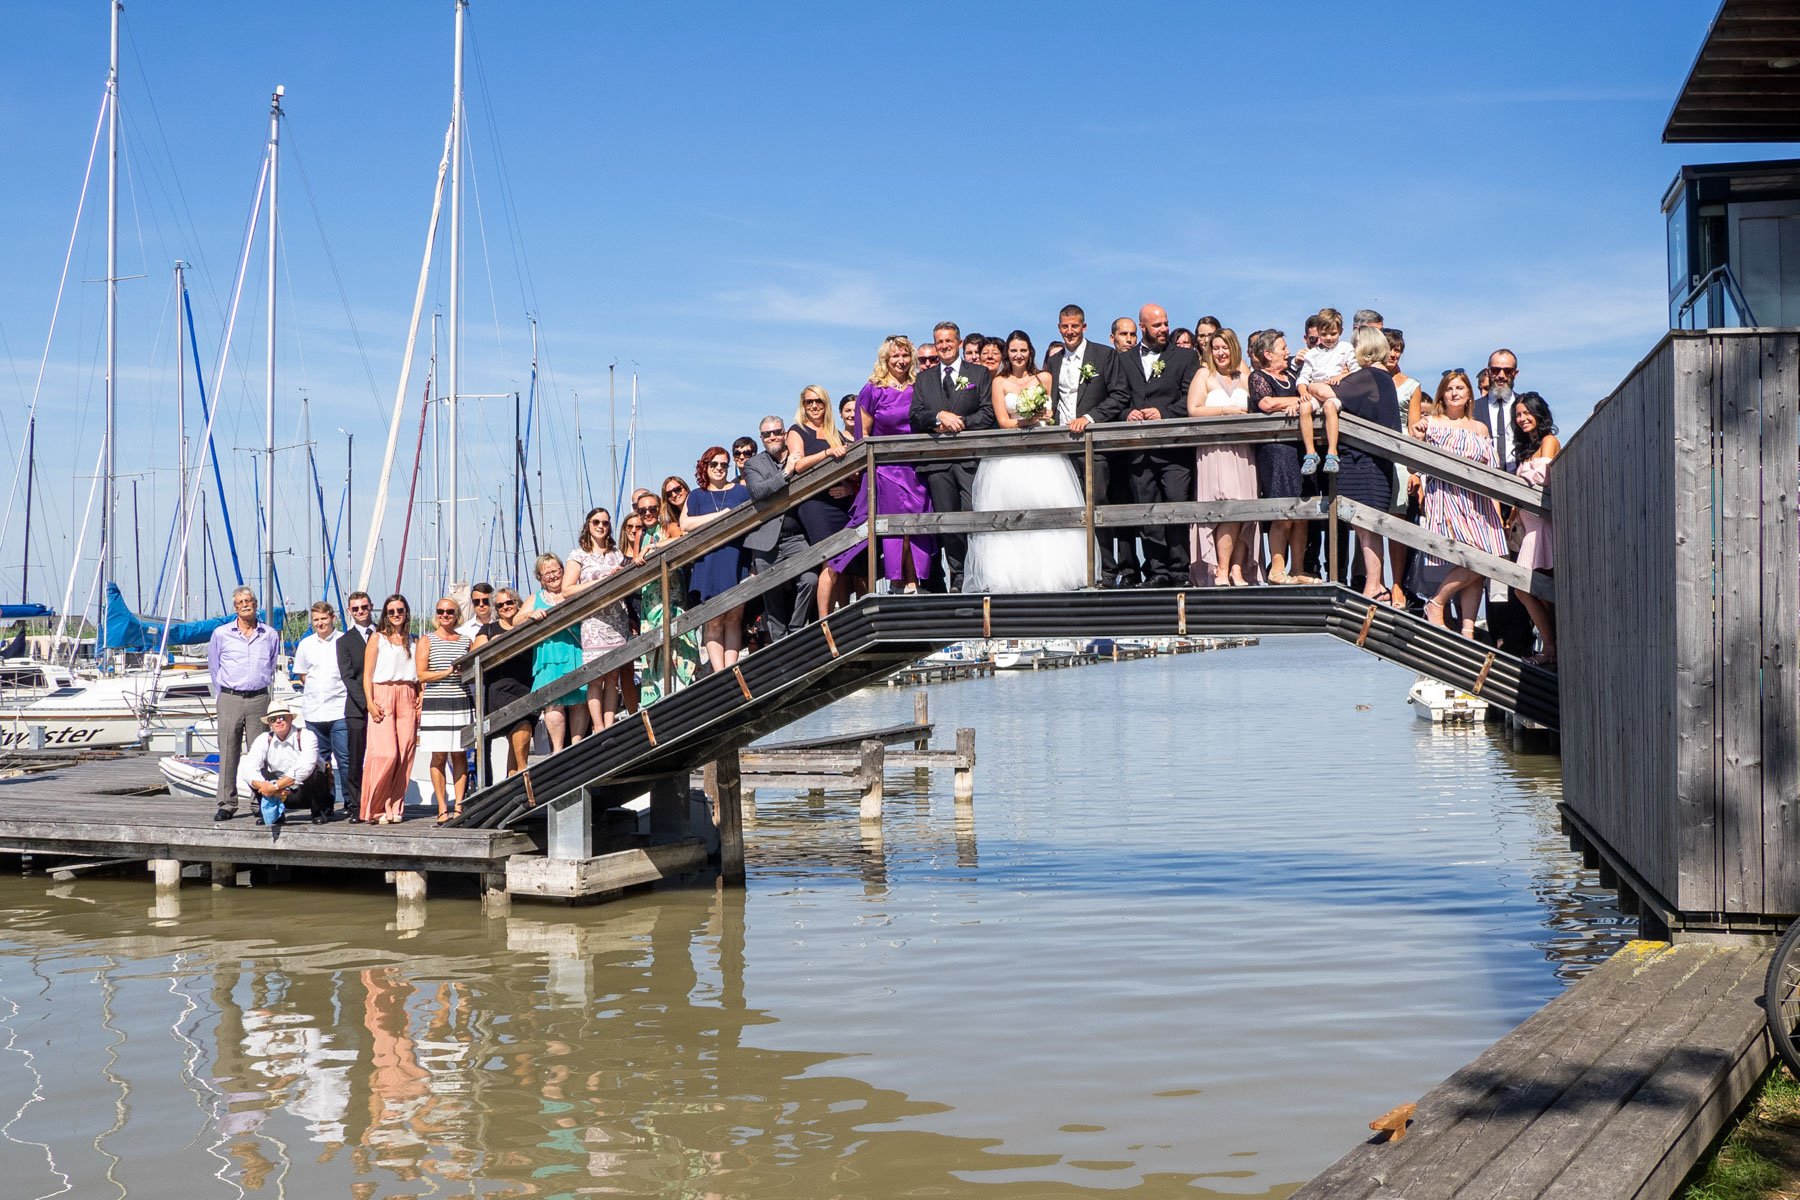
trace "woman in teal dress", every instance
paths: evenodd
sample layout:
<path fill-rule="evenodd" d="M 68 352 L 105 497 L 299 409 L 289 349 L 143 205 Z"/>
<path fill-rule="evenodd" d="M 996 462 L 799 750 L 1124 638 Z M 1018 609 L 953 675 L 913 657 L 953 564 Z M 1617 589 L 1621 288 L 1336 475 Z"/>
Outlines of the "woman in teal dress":
<path fill-rule="evenodd" d="M 535 692 L 584 665 L 578 624 L 559 631 L 534 647 L 532 687 Z M 586 688 L 578 687 L 544 708 L 542 716 L 553 754 L 561 750 L 571 741 L 580 741 L 588 732 Z M 528 606 L 530 617 L 541 620 L 543 613 L 562 602 L 563 563 L 555 553 L 544 553 L 535 560 L 534 570 L 540 586 Z"/>
<path fill-rule="evenodd" d="M 642 564 L 658 545 L 668 543 L 683 533 L 671 506 L 658 503 L 655 494 L 643 489 L 633 497 L 634 516 L 643 529 L 635 546 L 628 531 L 624 551 L 634 564 Z M 669 605 L 665 611 L 660 579 L 644 584 L 639 593 L 640 628 L 647 630 L 660 627 L 665 620 L 675 620 L 682 614 L 686 583 L 681 570 L 671 570 Z M 697 675 L 700 651 L 698 630 L 672 639 L 670 673 L 673 691 L 691 684 Z M 639 661 L 640 703 L 647 706 L 664 697 L 664 651 L 659 647 Z"/>

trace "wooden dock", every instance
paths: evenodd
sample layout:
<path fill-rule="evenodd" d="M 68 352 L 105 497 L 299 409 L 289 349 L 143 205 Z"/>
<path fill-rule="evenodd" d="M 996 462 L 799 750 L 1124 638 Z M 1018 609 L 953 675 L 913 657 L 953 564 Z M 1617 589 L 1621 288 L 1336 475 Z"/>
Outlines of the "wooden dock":
<path fill-rule="evenodd" d="M 252 866 L 347 868 L 402 872 L 451 872 L 486 876 L 504 872 L 507 858 L 537 849 L 531 836 L 519 830 L 436 827 L 431 816 L 419 811 L 399 827 L 341 822 L 312 826 L 303 810 L 281 826 L 277 837 L 254 821 L 248 803 L 241 803 L 236 819 L 215 823 L 211 801 L 169 795 L 153 755 L 136 755 L 83 762 L 0 780 L 0 853 Z"/>
<path fill-rule="evenodd" d="M 1531 1197 L 1546 1200 L 1659 1200 L 1672 1194 L 1730 1119 L 1772 1060 L 1760 999 L 1770 951 L 1741 940 L 1735 946 L 1631 942 L 1421 1099 L 1402 1140 L 1378 1133 L 1295 1193 L 1292 1200 L 1499 1200 Z"/>

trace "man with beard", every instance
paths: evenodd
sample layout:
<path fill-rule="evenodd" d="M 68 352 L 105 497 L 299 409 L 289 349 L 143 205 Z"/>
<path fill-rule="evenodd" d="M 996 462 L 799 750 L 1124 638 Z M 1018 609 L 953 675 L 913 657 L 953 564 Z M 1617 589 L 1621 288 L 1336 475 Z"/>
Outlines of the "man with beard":
<path fill-rule="evenodd" d="M 1200 366 L 1196 351 L 1171 344 L 1168 314 L 1161 305 L 1145 304 L 1138 315 L 1140 341 L 1134 352 L 1126 353 L 1123 373 L 1130 390 L 1128 423 L 1184 418 L 1187 414 L 1187 392 Z M 1194 494 L 1194 454 L 1191 448 L 1141 451 L 1133 457 L 1132 485 L 1135 501 L 1144 504 L 1190 501 Z M 1187 525 L 1147 525 L 1138 531 L 1144 547 L 1144 585 L 1149 586 L 1186 586 L 1188 579 Z"/>

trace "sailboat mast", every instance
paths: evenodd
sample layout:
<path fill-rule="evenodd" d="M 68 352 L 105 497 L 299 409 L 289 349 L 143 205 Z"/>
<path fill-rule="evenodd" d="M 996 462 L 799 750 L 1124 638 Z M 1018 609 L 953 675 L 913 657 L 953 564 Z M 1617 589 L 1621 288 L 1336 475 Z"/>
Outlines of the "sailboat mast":
<path fill-rule="evenodd" d="M 265 509 L 265 557 L 262 599 L 272 623 L 275 605 L 275 550 L 273 520 L 275 485 L 275 448 L 274 415 L 276 379 L 276 311 L 277 293 L 279 126 L 284 86 L 278 85 L 271 97 L 269 144 L 267 252 L 267 292 L 265 378 L 265 444 L 263 501 Z"/>
<path fill-rule="evenodd" d="M 189 513 L 187 453 L 188 446 L 185 430 L 185 379 L 184 356 L 188 335 L 186 310 L 181 301 L 185 287 L 184 274 L 186 263 L 178 259 L 174 264 L 174 277 L 178 326 L 175 349 L 177 403 L 178 477 L 178 502 L 177 527 L 183 532 L 177 568 L 176 588 L 181 598 L 181 611 L 184 620 L 191 619 L 192 576 L 188 569 L 189 551 L 186 543 Z"/>
<path fill-rule="evenodd" d="M 455 0 L 452 132 L 452 148 L 450 164 L 450 214 L 451 228 L 448 263 L 450 282 L 448 309 L 449 332 L 448 347 L 448 479 L 449 499 L 447 563 L 439 563 L 440 569 L 447 567 L 447 579 L 457 581 L 456 566 L 458 542 L 458 400 L 460 383 L 462 198 L 461 166 L 464 129 L 464 34 L 467 0 Z"/>
<path fill-rule="evenodd" d="M 24 543 L 22 569 L 21 603 L 29 603 L 29 587 L 31 518 L 35 469 L 35 414 L 28 419 L 27 438 L 27 459 L 25 489 L 24 530 Z"/>
<path fill-rule="evenodd" d="M 620 501 L 619 486 L 620 482 L 618 452 L 616 409 L 616 361 L 608 365 L 609 403 L 609 451 L 611 467 L 610 492 L 616 506 Z"/>
<path fill-rule="evenodd" d="M 103 465 L 104 492 L 102 499 L 100 534 L 103 578 L 108 582 L 115 578 L 116 505 L 115 486 L 118 243 L 119 83 L 121 0 L 113 0 L 110 16 L 110 57 L 108 79 L 108 206 L 106 251 L 105 330 L 106 352 L 105 381 L 105 424 Z"/>

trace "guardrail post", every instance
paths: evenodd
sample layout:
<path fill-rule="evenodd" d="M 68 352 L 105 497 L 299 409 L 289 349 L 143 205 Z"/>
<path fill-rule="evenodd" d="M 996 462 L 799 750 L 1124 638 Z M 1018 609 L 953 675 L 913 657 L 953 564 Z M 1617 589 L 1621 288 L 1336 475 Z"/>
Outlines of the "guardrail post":
<path fill-rule="evenodd" d="M 866 442 L 866 479 L 868 503 L 868 543 L 867 547 L 868 579 L 867 595 L 876 594 L 878 572 L 878 552 L 876 532 L 877 519 L 876 461 L 873 442 Z"/>
<path fill-rule="evenodd" d="M 475 788 L 478 792 L 488 787 L 489 775 L 488 733 L 486 720 L 484 674 L 482 663 L 479 658 L 475 662 L 473 687 L 475 742 Z"/>
<path fill-rule="evenodd" d="M 1096 553 L 1094 443 L 1091 427 L 1084 434 L 1084 527 L 1087 544 L 1086 548 L 1087 586 L 1092 589 L 1097 583 Z"/>
<path fill-rule="evenodd" d="M 1327 552 L 1327 582 L 1335 583 L 1340 582 L 1339 565 L 1340 527 L 1336 499 L 1336 478 L 1334 474 L 1327 478 L 1327 535 L 1328 539 Z"/>
<path fill-rule="evenodd" d="M 671 606 L 671 575 L 669 565 L 666 559 L 661 564 L 660 574 L 662 627 L 662 680 L 659 698 L 666 698 L 672 692 L 673 668 L 673 647 L 672 643 L 673 613 Z"/>

